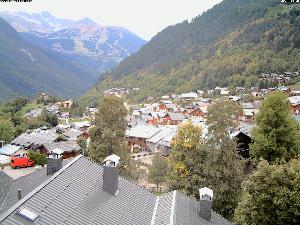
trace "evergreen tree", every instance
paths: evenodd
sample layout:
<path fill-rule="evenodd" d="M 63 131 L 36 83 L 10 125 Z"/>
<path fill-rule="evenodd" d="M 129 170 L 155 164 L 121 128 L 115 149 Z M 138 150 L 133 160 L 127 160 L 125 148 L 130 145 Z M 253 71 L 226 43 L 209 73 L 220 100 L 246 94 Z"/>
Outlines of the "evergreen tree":
<path fill-rule="evenodd" d="M 251 175 L 247 181 L 243 182 L 244 195 L 235 212 L 235 220 L 237 225 L 270 225 L 268 224 L 277 225 L 295 225 L 300 224 L 300 160 L 291 160 L 289 163 L 281 165 L 271 165 L 265 160 L 259 164 L 258 169 L 253 175 Z"/>
<path fill-rule="evenodd" d="M 250 146 L 252 156 L 258 160 L 262 157 L 269 162 L 273 162 L 277 159 L 282 159 L 289 160 L 298 156 L 299 152 L 300 143 L 299 128 L 296 121 L 292 118 L 288 104 L 288 101 L 286 97 L 283 93 L 279 91 L 273 92 L 263 101 L 258 114 L 256 115 L 255 120 L 256 127 L 253 130 L 251 135 L 253 142 Z"/>

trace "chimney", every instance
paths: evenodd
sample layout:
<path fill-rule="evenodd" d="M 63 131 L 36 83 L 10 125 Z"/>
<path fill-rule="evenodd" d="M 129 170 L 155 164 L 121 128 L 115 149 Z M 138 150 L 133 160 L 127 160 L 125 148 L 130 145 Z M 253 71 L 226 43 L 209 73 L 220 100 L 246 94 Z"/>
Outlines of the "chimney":
<path fill-rule="evenodd" d="M 60 170 L 62 167 L 63 156 L 61 155 L 51 153 L 47 158 L 47 175 L 51 175 Z"/>
<path fill-rule="evenodd" d="M 210 189 L 206 187 L 199 189 L 200 199 L 200 211 L 199 216 L 204 219 L 210 222 L 211 220 L 212 203 L 213 197 L 213 191 Z"/>
<path fill-rule="evenodd" d="M 115 196 L 118 194 L 118 183 L 119 169 L 118 165 L 119 163 L 120 157 L 114 154 L 105 158 L 104 162 L 103 163 L 103 190 Z"/>
<path fill-rule="evenodd" d="M 18 189 L 18 199 L 19 201 L 22 197 L 21 193 L 21 189 Z"/>

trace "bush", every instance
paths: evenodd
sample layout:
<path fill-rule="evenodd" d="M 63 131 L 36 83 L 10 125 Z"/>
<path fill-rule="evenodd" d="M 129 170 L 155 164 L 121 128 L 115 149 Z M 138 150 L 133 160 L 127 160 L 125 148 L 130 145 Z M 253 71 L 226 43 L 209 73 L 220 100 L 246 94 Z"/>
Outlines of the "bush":
<path fill-rule="evenodd" d="M 35 161 L 35 164 L 39 165 L 43 165 L 42 166 L 46 164 L 47 161 L 46 156 L 46 155 L 32 151 L 29 151 L 28 155 L 31 160 Z"/>

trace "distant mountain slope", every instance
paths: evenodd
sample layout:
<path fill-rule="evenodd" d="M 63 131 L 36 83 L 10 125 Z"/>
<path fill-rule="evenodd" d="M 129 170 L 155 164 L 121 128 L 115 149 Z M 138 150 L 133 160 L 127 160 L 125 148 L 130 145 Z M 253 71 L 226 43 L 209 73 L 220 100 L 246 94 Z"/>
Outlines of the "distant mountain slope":
<path fill-rule="evenodd" d="M 7 100 L 21 95 L 28 96 L 32 96 L 39 92 L 50 92 L 56 95 L 67 97 L 77 96 L 83 93 L 97 80 L 95 74 L 90 74 L 88 71 L 66 61 L 60 57 L 34 46 L 23 40 L 21 36 L 6 22 L 0 18 L 0 86 L 1 90 L 0 95 L 0 100 Z"/>
<path fill-rule="evenodd" d="M 23 38 L 24 38 L 30 43 L 51 51 L 62 56 L 67 60 L 71 61 L 94 70 L 96 70 L 100 73 L 110 70 L 116 66 L 120 61 L 139 50 L 146 42 L 135 34 L 121 27 L 113 27 L 101 26 L 88 18 L 77 21 L 60 19 L 55 17 L 47 12 L 43 12 L 39 14 L 31 14 L 20 12 L 16 13 L 2 12 L 1 15 L 13 26 L 20 32 Z"/>
<path fill-rule="evenodd" d="M 256 83 L 256 75 L 262 72 L 283 72 L 288 70 L 299 71 L 300 53 L 300 9 L 298 4 L 290 5 L 285 5 L 275 0 L 225 0 L 219 4 L 191 21 L 187 21 L 168 27 L 159 33 L 139 51 L 121 62 L 117 68 L 110 73 L 106 74 L 96 89 L 101 91 L 108 87 L 140 87 L 139 95 L 131 96 L 137 99 L 142 99 L 148 96 L 154 96 L 167 93 L 181 92 L 234 84 L 250 86 Z M 96 90 L 91 90 L 86 96 L 90 96 Z"/>

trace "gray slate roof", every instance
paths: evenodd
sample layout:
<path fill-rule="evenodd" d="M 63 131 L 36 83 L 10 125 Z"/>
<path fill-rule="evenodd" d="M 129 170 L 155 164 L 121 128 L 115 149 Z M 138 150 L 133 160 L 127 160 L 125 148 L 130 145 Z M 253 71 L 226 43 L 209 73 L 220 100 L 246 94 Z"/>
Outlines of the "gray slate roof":
<path fill-rule="evenodd" d="M 61 170 L 52 176 L 52 178 L 41 185 L 35 190 L 6 212 L 0 218 L 1 225 L 14 224 L 87 224 L 116 225 L 114 224 L 131 225 L 153 225 L 158 224 L 187 225 L 191 224 L 208 225 L 230 225 L 229 222 L 217 214 L 213 212 L 211 223 L 201 219 L 198 215 L 199 209 L 197 201 L 184 195 L 177 191 L 170 192 L 160 197 L 157 197 L 146 190 L 120 177 L 119 178 L 119 194 L 115 196 L 103 191 L 102 182 L 103 170 L 101 166 L 82 156 L 78 156 Z M 30 222 L 16 214 L 17 210 L 24 207 L 39 216 L 34 222 Z"/>
<path fill-rule="evenodd" d="M 47 143 L 51 143 L 55 141 L 58 137 L 59 135 L 57 134 L 55 129 L 52 129 L 44 131 L 41 130 L 35 131 L 29 134 L 25 133 L 23 133 L 19 136 L 14 139 L 11 143 L 17 145 L 21 146 L 25 146 L 33 144 L 37 146 Z"/>
<path fill-rule="evenodd" d="M 81 149 L 81 148 L 76 141 L 63 141 L 59 142 L 54 142 L 46 144 L 44 144 L 44 146 L 48 152 L 52 151 L 57 148 L 63 151 L 63 152 L 80 151 Z"/>
<path fill-rule="evenodd" d="M 2 171 L 0 171 L 0 179 L 1 183 L 0 188 L 0 213 L 8 209 L 18 202 L 17 192 L 19 188 L 20 190 L 21 188 L 22 197 L 26 196 L 26 195 L 32 191 L 41 184 L 47 180 L 51 178 L 51 176 L 47 176 L 46 173 L 46 167 L 39 169 L 32 173 L 28 175 L 21 177 L 18 179 L 14 180 L 5 173 Z M 69 161 L 64 159 L 63 164 L 64 165 L 66 165 Z"/>
<path fill-rule="evenodd" d="M 210 222 L 207 221 L 199 216 L 200 204 L 196 199 L 189 197 L 178 191 L 173 191 L 163 195 L 159 199 L 159 203 L 153 220 L 151 225 L 167 225 L 171 224 L 176 225 L 231 225 L 231 223 L 218 214 L 212 211 L 212 217 Z"/>
<path fill-rule="evenodd" d="M 183 113 L 175 113 L 169 112 L 168 115 L 170 116 L 171 120 L 178 121 L 182 121 L 187 118 L 185 116 Z"/>

